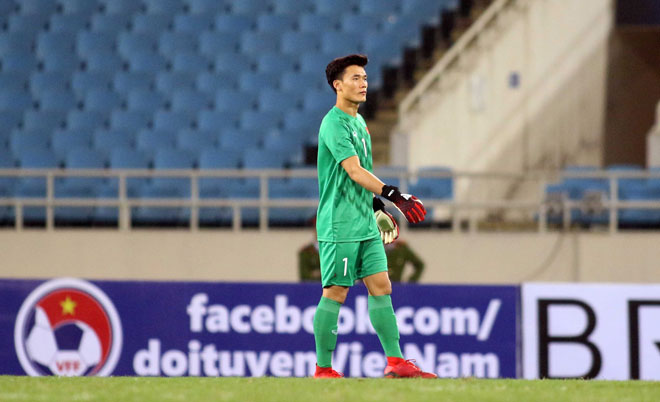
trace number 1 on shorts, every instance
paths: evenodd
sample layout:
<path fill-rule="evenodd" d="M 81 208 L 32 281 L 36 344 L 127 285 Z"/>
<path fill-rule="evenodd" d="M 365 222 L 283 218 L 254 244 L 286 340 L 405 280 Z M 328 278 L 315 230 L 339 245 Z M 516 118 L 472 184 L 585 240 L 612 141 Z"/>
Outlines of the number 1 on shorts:
<path fill-rule="evenodd" d="M 342 260 L 344 263 L 344 276 L 348 275 L 347 274 L 347 266 L 348 258 L 346 257 L 347 258 L 343 258 Z"/>

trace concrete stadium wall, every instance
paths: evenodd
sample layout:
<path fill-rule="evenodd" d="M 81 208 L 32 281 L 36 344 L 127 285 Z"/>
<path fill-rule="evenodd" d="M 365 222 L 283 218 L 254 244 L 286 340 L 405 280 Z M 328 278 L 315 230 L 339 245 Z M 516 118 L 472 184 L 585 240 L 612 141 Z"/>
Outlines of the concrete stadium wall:
<path fill-rule="evenodd" d="M 524 171 L 532 169 L 553 169 L 567 164 L 602 164 L 608 41 L 613 16 L 611 0 L 522 0 L 513 2 L 467 48 L 439 78 L 438 84 L 429 89 L 417 105 L 403 115 L 393 136 L 392 163 L 414 168 L 429 165 L 445 165 L 457 170 L 482 171 Z M 477 191 L 459 186 L 455 196 L 462 199 L 481 200 L 508 193 L 507 186 L 500 186 Z"/>
<path fill-rule="evenodd" d="M 139 280 L 144 279 L 155 280 L 297 282 L 297 250 L 312 239 L 311 231 L 303 230 L 280 230 L 267 233 L 215 231 L 193 233 L 182 231 L 136 231 L 128 233 L 113 231 L 86 230 L 26 231 L 20 233 L 9 231 L 0 232 L 0 278 L 46 278 L 68 276 L 96 279 Z M 517 233 L 513 234 L 495 233 L 457 234 L 449 232 L 409 232 L 404 237 L 426 263 L 422 283 L 460 283 L 501 284 L 537 281 L 618 282 L 660 283 L 660 233 L 628 233 L 612 235 L 605 233 Z"/>

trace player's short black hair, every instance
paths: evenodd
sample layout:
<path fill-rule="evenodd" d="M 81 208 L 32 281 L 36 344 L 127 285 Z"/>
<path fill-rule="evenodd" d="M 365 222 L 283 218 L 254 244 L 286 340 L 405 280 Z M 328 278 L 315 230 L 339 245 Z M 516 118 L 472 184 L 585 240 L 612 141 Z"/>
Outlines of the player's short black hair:
<path fill-rule="evenodd" d="M 326 66 L 326 77 L 328 83 L 336 94 L 336 90 L 333 85 L 334 80 L 341 79 L 343 78 L 343 74 L 346 68 L 352 65 L 356 65 L 362 67 L 366 66 L 368 63 L 368 58 L 366 55 L 358 54 L 353 54 L 334 59 Z"/>

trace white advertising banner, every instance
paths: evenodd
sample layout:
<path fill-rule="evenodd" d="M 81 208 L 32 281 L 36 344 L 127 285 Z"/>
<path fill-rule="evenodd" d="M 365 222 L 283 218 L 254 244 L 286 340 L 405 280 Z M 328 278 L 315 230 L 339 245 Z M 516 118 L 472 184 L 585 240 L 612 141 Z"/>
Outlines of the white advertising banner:
<path fill-rule="evenodd" d="M 525 283 L 521 288 L 522 306 L 523 375 L 527 379 L 546 378 L 589 378 L 615 380 L 640 379 L 645 380 L 660 380 L 660 285 L 571 284 Z"/>

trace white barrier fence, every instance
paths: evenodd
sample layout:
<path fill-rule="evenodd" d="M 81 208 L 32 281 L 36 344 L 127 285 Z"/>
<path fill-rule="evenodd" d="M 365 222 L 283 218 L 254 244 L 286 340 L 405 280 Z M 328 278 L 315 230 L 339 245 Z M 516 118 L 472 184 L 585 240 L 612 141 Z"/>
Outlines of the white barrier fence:
<path fill-rule="evenodd" d="M 269 198 L 269 179 L 286 178 L 316 178 L 316 169 L 274 170 L 106 170 L 41 169 L 0 169 L 0 178 L 41 178 L 46 180 L 46 197 L 23 197 L 17 196 L 0 198 L 0 207 L 14 207 L 14 227 L 17 231 L 24 228 L 23 211 L 25 207 L 46 207 L 45 228 L 51 231 L 55 226 L 54 211 L 55 207 L 118 207 L 118 230 L 131 230 L 131 209 L 136 207 L 179 208 L 190 208 L 189 229 L 199 230 L 199 209 L 229 207 L 233 210 L 232 230 L 241 230 L 241 208 L 259 208 L 259 230 L 268 231 L 268 208 L 308 208 L 317 206 L 319 200 L 300 197 L 296 193 L 287 198 Z M 502 172 L 477 173 L 473 172 L 376 170 L 376 176 L 398 179 L 403 193 L 421 177 L 451 179 L 453 188 L 460 182 L 467 181 L 468 189 L 477 189 L 480 182 L 503 181 L 507 184 L 533 181 L 538 187 L 537 193 L 528 199 L 490 199 L 488 192 L 468 191 L 464 199 L 446 198 L 423 198 L 426 207 L 436 210 L 431 221 L 448 223 L 452 230 L 458 232 L 466 228 L 470 231 L 477 231 L 479 220 L 490 211 L 521 211 L 529 222 L 534 222 L 539 233 L 548 231 L 548 218 L 552 217 L 556 221 L 560 216 L 561 227 L 565 229 L 571 226 L 571 210 L 607 212 L 607 226 L 612 234 L 618 230 L 618 211 L 626 209 L 660 209 L 660 200 L 619 200 L 619 179 L 660 179 L 660 171 L 614 171 L 514 173 Z M 128 197 L 127 180 L 136 178 L 171 178 L 188 179 L 190 183 L 190 198 L 150 198 Z M 55 197 L 56 178 L 102 178 L 118 180 L 118 197 L 95 197 L 83 198 Z M 200 198 L 199 180 L 209 178 L 259 178 L 259 198 Z M 568 178 L 580 178 L 603 179 L 608 181 L 609 192 L 601 192 L 602 198 L 570 199 L 566 194 L 559 197 L 546 197 L 546 185 Z M 402 230 L 406 230 L 407 224 L 402 220 Z M 479 194 L 471 198 L 470 194 Z"/>

